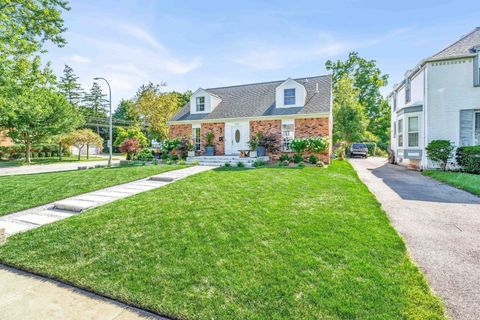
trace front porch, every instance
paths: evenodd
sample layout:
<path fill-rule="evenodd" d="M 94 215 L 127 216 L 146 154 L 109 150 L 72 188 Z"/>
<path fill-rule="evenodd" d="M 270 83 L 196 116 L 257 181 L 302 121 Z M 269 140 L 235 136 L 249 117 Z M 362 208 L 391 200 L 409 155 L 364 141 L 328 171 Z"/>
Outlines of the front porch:
<path fill-rule="evenodd" d="M 236 166 L 238 162 L 243 163 L 245 167 L 252 167 L 253 162 L 257 160 L 260 161 L 267 162 L 270 160 L 270 156 L 258 157 L 241 157 L 238 155 L 221 155 L 217 156 L 201 156 L 187 157 L 187 163 L 191 164 L 192 162 L 197 161 L 201 165 L 218 166 L 222 166 L 229 162 L 231 166 Z"/>

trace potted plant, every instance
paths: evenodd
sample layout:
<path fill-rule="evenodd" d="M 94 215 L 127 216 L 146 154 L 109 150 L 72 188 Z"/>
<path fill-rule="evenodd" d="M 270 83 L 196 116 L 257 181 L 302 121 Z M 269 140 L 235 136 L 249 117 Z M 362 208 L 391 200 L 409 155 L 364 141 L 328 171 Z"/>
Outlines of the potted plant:
<path fill-rule="evenodd" d="M 262 143 L 264 138 L 264 136 L 263 132 L 257 132 L 256 137 L 257 144 L 256 149 L 256 153 L 258 157 L 262 157 L 265 156 L 265 147 Z"/>
<path fill-rule="evenodd" d="M 205 150 L 206 156 L 214 156 L 215 152 L 215 146 L 213 143 L 214 138 L 214 134 L 213 131 L 210 131 L 206 133 L 206 145 Z"/>
<path fill-rule="evenodd" d="M 188 157 L 195 157 L 195 146 L 192 140 L 190 140 L 188 144 Z"/>
<path fill-rule="evenodd" d="M 257 153 L 258 141 L 257 137 L 254 135 L 255 136 L 251 136 L 251 138 L 249 142 L 248 142 L 250 150 L 250 157 L 255 158 L 257 157 Z"/>
<path fill-rule="evenodd" d="M 258 132 L 257 135 L 258 146 L 256 147 L 258 157 L 262 157 L 266 155 L 267 150 L 270 154 L 274 154 L 279 152 L 280 148 L 280 144 L 279 140 L 278 135 L 274 134 L 265 134 L 262 132 Z"/>

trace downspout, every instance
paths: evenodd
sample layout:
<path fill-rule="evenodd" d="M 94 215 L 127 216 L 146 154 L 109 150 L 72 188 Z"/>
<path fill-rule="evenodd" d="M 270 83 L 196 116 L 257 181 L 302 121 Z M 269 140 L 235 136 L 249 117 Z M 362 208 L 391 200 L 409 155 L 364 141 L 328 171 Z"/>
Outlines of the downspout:
<path fill-rule="evenodd" d="M 424 69 L 424 120 L 424 124 L 423 128 L 424 132 L 424 140 L 422 154 L 422 169 L 427 169 L 428 165 L 428 160 L 426 156 L 426 149 L 428 138 L 428 108 L 427 110 L 428 102 L 428 89 L 427 91 L 428 82 L 427 78 L 428 74 L 428 63 L 426 63 Z"/>

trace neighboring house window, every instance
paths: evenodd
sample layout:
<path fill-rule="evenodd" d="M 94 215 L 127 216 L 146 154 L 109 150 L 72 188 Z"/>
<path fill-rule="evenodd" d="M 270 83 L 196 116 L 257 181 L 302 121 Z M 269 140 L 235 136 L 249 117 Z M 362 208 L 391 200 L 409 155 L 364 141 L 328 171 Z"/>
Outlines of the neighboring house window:
<path fill-rule="evenodd" d="M 411 100 L 411 81 L 410 79 L 406 79 L 405 88 L 405 103 L 409 103 Z"/>
<path fill-rule="evenodd" d="M 419 118 L 417 117 L 409 117 L 408 120 L 408 146 L 411 147 L 418 147 L 419 143 Z"/>
<path fill-rule="evenodd" d="M 480 145 L 480 112 L 475 112 L 474 125 L 474 145 Z"/>
<path fill-rule="evenodd" d="M 197 112 L 201 112 L 205 111 L 205 97 L 197 97 L 196 100 L 196 110 Z"/>
<path fill-rule="evenodd" d="M 200 151 L 201 147 L 201 131 L 200 127 L 194 127 L 193 130 L 193 138 L 195 147 L 195 151 Z"/>
<path fill-rule="evenodd" d="M 282 150 L 285 151 L 290 151 L 290 144 L 291 142 L 294 138 L 294 129 L 295 131 L 294 124 L 294 120 L 286 120 L 282 121 Z"/>
<path fill-rule="evenodd" d="M 403 119 L 399 119 L 401 120 L 398 120 L 398 146 L 401 147 L 403 146 Z"/>
<path fill-rule="evenodd" d="M 284 89 L 284 105 L 295 105 L 295 90 L 294 88 L 292 89 Z"/>
<path fill-rule="evenodd" d="M 474 85 L 476 86 L 480 86 L 480 53 L 479 53 L 474 61 Z M 479 49 L 477 49 L 477 53 Z"/>

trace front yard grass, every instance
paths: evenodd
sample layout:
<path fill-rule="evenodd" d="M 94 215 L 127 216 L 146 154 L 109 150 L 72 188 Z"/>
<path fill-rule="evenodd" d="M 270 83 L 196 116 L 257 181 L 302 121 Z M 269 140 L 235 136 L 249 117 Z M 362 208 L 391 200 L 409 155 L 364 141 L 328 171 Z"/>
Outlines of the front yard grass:
<path fill-rule="evenodd" d="M 424 277 L 408 256 L 404 242 L 392 227 L 376 199 L 360 181 L 347 161 L 336 161 L 326 169 L 311 167 L 299 168 L 265 168 L 257 169 L 223 168 L 196 175 L 169 185 L 103 206 L 68 219 L 11 237 L 0 250 L 0 262 L 52 277 L 172 317 L 185 319 L 445 319 L 442 303 L 430 290 Z"/>
<path fill-rule="evenodd" d="M 153 175 L 172 170 L 179 169 L 186 166 L 171 166 L 142 166 L 110 168 L 104 168 L 84 170 L 10 176 L 0 176 L 0 216 L 25 209 L 45 204 L 72 196 L 144 178 Z"/>
<path fill-rule="evenodd" d="M 88 160 L 86 156 L 81 156 L 80 160 L 78 160 L 78 156 L 63 156 L 61 162 L 58 157 L 36 158 L 32 158 L 30 164 L 25 161 L 25 159 L 9 160 L 0 160 L 0 168 L 5 167 L 12 167 L 29 165 L 48 164 L 58 163 L 71 162 L 84 162 L 108 160 L 104 157 L 94 156 L 89 156 Z M 115 160 L 117 158 L 111 158 Z"/>
<path fill-rule="evenodd" d="M 480 196 L 480 175 L 476 174 L 463 173 L 459 172 L 452 172 L 436 170 L 429 170 L 422 173 L 427 176 L 428 176 L 437 180 L 453 186 L 458 188 Z"/>

